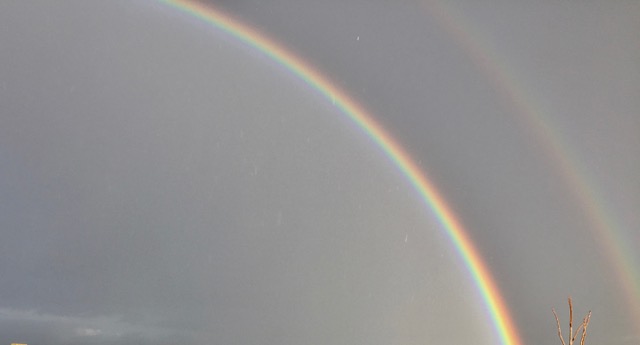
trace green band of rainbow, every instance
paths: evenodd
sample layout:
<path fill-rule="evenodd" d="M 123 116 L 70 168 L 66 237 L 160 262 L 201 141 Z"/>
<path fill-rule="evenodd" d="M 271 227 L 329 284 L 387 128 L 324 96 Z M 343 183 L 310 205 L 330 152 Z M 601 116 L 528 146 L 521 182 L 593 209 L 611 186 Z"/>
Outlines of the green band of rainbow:
<path fill-rule="evenodd" d="M 309 65 L 293 54 L 265 36 L 212 7 L 189 0 L 160 0 L 164 3 L 191 16 L 199 19 L 223 31 L 266 55 L 306 82 L 310 86 L 332 102 L 373 140 L 385 153 L 410 182 L 441 223 L 472 276 L 475 284 L 480 292 L 489 314 L 494 328 L 503 345 L 518 345 L 522 343 L 515 325 L 499 291 L 490 273 L 460 222 L 434 186 L 403 149 L 373 118 L 365 109 L 353 100 L 342 90 Z"/>

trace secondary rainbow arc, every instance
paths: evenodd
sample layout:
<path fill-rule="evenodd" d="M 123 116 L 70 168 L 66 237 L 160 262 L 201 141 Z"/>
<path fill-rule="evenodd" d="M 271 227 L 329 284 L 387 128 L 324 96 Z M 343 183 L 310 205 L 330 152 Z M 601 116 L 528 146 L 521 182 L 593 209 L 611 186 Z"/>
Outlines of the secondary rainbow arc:
<path fill-rule="evenodd" d="M 490 272 L 461 223 L 436 188 L 406 152 L 362 106 L 352 99 L 343 91 L 311 66 L 280 45 L 251 28 L 234 19 L 210 5 L 205 5 L 192 0 L 159 0 L 173 8 L 205 22 L 228 34 L 261 52 L 288 70 L 292 72 L 335 105 L 371 138 L 408 180 L 441 224 L 467 267 L 488 311 L 492 325 L 502 345 L 518 345 L 522 344 L 517 328 Z"/>
<path fill-rule="evenodd" d="M 553 124 L 549 110 L 542 107 L 541 103 L 532 96 L 534 92 L 528 92 L 525 83 L 519 78 L 506 57 L 500 55 L 499 50 L 495 48 L 477 27 L 472 27 L 471 22 L 456 10 L 456 6 L 450 3 L 435 0 L 422 2 L 443 29 L 449 33 L 492 84 L 493 89 L 509 104 L 531 132 L 535 141 L 545 152 L 566 182 L 568 189 L 582 208 L 597 237 L 598 242 L 605 252 L 626 297 L 629 312 L 637 326 L 635 330 L 640 331 L 640 270 L 628 240 L 619 235 L 616 229 L 620 229 L 611 212 L 601 200 L 603 199 L 578 156 Z"/>

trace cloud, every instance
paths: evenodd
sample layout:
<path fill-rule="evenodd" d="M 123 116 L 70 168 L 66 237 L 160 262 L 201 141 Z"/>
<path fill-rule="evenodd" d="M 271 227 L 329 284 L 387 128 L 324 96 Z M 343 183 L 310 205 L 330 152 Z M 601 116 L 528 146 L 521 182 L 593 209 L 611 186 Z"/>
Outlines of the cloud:
<path fill-rule="evenodd" d="M 77 328 L 76 330 L 76 334 L 80 336 L 86 336 L 90 337 L 97 336 L 103 334 L 102 330 L 98 329 L 88 328 Z"/>
<path fill-rule="evenodd" d="M 122 317 L 116 316 L 92 316 L 94 317 L 57 315 L 49 313 L 42 313 L 35 310 L 25 310 L 5 308 L 0 308 L 0 343 L 22 342 L 27 343 L 46 343 L 51 345 L 66 344 L 82 344 L 89 341 L 101 344 L 122 344 L 132 341 L 139 344 L 156 343 L 169 339 L 180 340 L 187 344 L 193 335 L 172 329 L 157 326 L 157 323 L 142 323 L 138 324 L 123 321 Z"/>

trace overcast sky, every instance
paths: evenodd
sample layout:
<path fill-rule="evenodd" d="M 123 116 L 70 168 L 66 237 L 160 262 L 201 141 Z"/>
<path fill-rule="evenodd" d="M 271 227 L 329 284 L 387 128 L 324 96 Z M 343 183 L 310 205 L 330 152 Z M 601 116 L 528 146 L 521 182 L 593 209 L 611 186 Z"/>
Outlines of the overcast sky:
<path fill-rule="evenodd" d="M 62 345 L 67 344 L 495 344 L 499 342 L 475 285 L 435 217 L 388 158 L 330 102 L 264 55 L 199 21 L 151 0 L 93 1 L 0 1 L 0 344 Z M 640 40 L 640 4 L 632 1 L 518 4 L 511 1 L 477 2 L 359 1 L 242 0 L 221 2 L 216 5 L 281 43 L 339 85 L 374 115 L 429 175 L 464 224 L 492 272 L 526 344 L 558 344 L 551 306 L 567 321 L 566 296 L 573 295 L 578 318 L 593 309 L 587 344 L 639 344 L 640 329 L 628 283 L 640 277 Z"/>

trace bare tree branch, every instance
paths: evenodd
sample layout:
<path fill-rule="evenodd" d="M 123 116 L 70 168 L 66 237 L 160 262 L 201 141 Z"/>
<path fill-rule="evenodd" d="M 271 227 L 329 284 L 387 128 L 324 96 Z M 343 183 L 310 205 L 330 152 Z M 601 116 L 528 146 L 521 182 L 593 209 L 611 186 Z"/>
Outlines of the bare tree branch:
<path fill-rule="evenodd" d="M 569 338 L 570 336 L 569 344 L 572 345 L 573 345 L 573 339 L 571 339 L 572 335 L 573 319 L 573 313 L 572 300 L 570 296 L 568 297 L 569 311 L 570 309 L 569 325 Z"/>
<path fill-rule="evenodd" d="M 559 319 L 556 312 L 554 311 L 556 310 L 552 308 L 552 311 L 555 317 L 557 325 L 558 333 L 558 335 L 561 341 L 562 345 L 566 345 L 564 340 L 562 336 L 562 333 L 560 324 Z"/>
<path fill-rule="evenodd" d="M 590 321 L 591 311 L 584 317 L 581 323 L 573 333 L 573 308 L 572 301 L 571 297 L 568 298 L 569 310 L 569 345 L 573 345 L 574 342 L 578 335 L 581 331 L 581 336 L 580 345 L 584 345 L 585 340 L 586 338 L 587 328 Z M 562 335 L 561 325 L 557 314 L 554 308 L 551 309 L 553 313 L 556 321 L 558 331 L 558 335 L 561 341 L 562 345 L 566 345 L 565 341 Z"/>
<path fill-rule="evenodd" d="M 583 320 L 583 330 L 580 345 L 584 345 L 586 334 L 587 327 L 589 323 L 591 315 L 591 311 L 589 311 L 587 315 Z"/>

